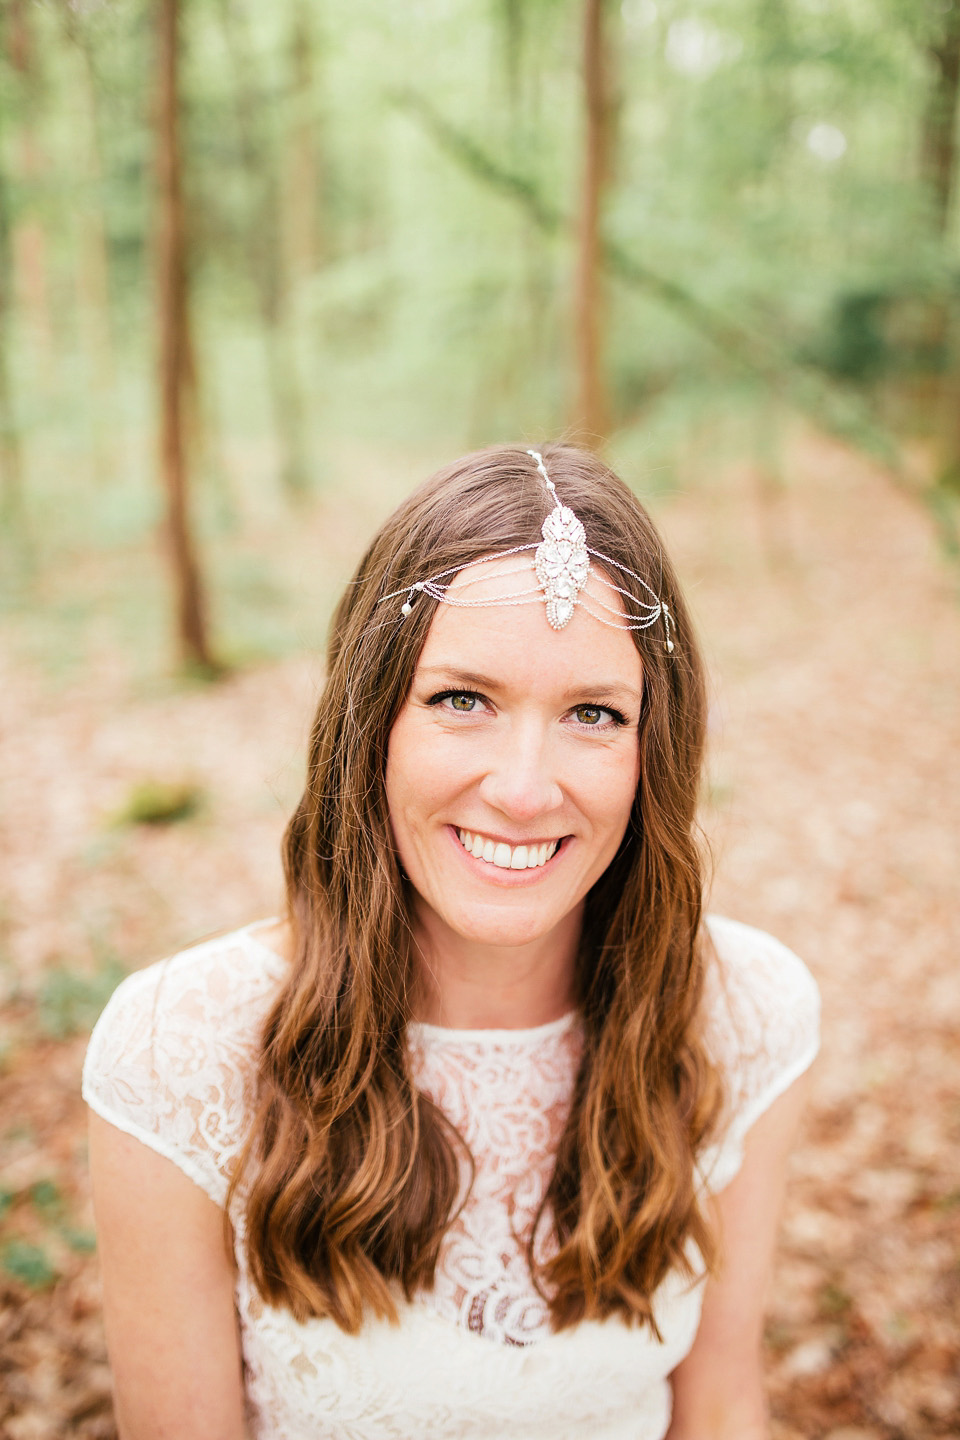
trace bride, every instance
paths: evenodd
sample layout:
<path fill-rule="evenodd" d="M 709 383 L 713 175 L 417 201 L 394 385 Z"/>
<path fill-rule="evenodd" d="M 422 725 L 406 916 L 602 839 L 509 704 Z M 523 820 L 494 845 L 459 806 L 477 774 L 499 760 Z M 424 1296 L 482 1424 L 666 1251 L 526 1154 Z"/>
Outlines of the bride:
<path fill-rule="evenodd" d="M 548 1440 L 759 1440 L 767 1434 L 760 1356 L 761 1328 L 786 1162 L 817 1041 L 817 989 L 802 963 L 774 939 L 734 920 L 704 918 L 695 819 L 704 737 L 704 674 L 687 609 L 655 528 L 633 495 L 594 455 L 555 445 L 541 453 L 500 446 L 457 460 L 409 498 L 375 536 L 335 613 L 302 799 L 285 835 L 286 912 L 131 975 L 116 992 L 92 1036 L 84 1077 L 109 1350 L 122 1440 L 275 1440 L 538 1437 Z"/>

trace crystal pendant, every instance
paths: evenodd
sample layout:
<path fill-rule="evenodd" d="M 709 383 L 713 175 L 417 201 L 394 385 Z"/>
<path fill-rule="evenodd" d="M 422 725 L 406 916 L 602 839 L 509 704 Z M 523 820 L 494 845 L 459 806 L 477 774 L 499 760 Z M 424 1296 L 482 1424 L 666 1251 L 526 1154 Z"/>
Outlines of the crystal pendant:
<path fill-rule="evenodd" d="M 583 525 L 569 508 L 559 504 L 544 521 L 542 528 L 543 541 L 537 548 L 535 555 L 536 574 L 545 597 L 548 623 L 556 630 L 564 628 L 572 618 L 579 592 L 585 584 L 589 573 L 589 559 Z"/>

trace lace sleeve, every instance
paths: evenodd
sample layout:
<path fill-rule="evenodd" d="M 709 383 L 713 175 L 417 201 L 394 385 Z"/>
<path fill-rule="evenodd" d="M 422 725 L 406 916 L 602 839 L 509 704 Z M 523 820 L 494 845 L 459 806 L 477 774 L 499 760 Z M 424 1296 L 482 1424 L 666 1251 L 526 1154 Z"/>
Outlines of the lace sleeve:
<path fill-rule="evenodd" d="M 819 990 L 809 970 L 792 951 L 765 932 L 732 920 L 711 916 L 707 923 L 718 961 L 709 971 L 706 995 L 708 1046 L 723 1072 L 727 1088 L 727 1105 L 720 1138 L 701 1155 L 700 1169 L 706 1187 L 716 1192 L 732 1180 L 742 1165 L 745 1136 L 756 1120 L 811 1064 L 819 1049 Z"/>
<path fill-rule="evenodd" d="M 94 1029 L 86 1055 L 82 1085 L 84 1099 L 98 1115 L 173 1162 L 222 1207 L 243 1140 L 259 1029 L 272 988 L 265 957 L 244 944 L 242 935 L 211 942 L 129 976 L 115 991 Z"/>

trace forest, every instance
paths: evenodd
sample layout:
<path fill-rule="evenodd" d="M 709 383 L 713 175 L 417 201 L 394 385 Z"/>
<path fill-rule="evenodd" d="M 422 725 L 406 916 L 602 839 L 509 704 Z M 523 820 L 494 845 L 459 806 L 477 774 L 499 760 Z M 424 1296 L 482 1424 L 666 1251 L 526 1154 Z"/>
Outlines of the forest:
<path fill-rule="evenodd" d="M 794 414 L 868 452 L 922 503 L 955 549 L 960 393 L 956 237 L 958 23 L 953 4 L 830 4 L 783 0 L 688 5 L 639 0 L 578 6 L 549 0 L 397 6 L 285 0 L 265 8 L 232 0 L 183 0 L 165 5 L 5 0 L 3 30 L 0 226 L 0 450 L 8 599 L 57 559 L 60 548 L 129 546 L 164 526 L 179 646 L 188 663 L 222 663 L 235 638 L 229 608 L 214 639 L 208 569 L 251 507 L 294 506 L 338 479 L 337 443 L 357 437 L 381 450 L 465 447 L 502 434 L 564 433 L 604 442 L 615 461 L 669 488 L 681 449 L 696 431 L 726 448 L 751 448 L 776 487 L 778 430 Z"/>
<path fill-rule="evenodd" d="M 714 906 L 770 928 L 810 960 L 824 993 L 824 1053 L 791 1187 L 767 1339 L 774 1440 L 923 1440 L 960 1434 L 960 985 L 956 973 L 960 710 L 960 0 L 300 0 L 0 0 L 0 1438 L 115 1437 L 100 1317 L 78 1077 L 86 1035 L 112 988 L 127 970 L 280 905 L 279 839 L 297 790 L 330 609 L 373 526 L 417 481 L 455 454 L 495 441 L 564 438 L 596 448 L 651 506 L 687 577 L 712 670 L 711 759 L 702 817 L 715 857 Z"/>

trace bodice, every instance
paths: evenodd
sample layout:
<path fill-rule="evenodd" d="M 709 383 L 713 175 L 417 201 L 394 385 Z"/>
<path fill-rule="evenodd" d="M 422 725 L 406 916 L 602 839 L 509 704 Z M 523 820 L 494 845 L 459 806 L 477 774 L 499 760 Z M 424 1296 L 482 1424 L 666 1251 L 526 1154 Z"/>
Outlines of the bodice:
<path fill-rule="evenodd" d="M 235 1209 L 237 1296 L 251 1434 L 258 1440 L 400 1440 L 418 1432 L 443 1440 L 591 1437 L 595 1440 L 660 1440 L 669 1425 L 669 1374 L 693 1343 L 699 1319 L 703 1284 L 670 1273 L 653 1299 L 662 1339 L 616 1318 L 552 1333 L 546 1305 L 526 1269 L 525 1245 L 552 1170 L 556 1146 L 568 1112 L 582 1045 L 579 1017 L 575 1014 L 530 1030 L 455 1031 L 427 1025 L 411 1025 L 408 1038 L 415 1081 L 455 1125 L 469 1146 L 475 1169 L 465 1204 L 444 1237 L 434 1287 L 399 1305 L 400 1324 L 370 1320 L 352 1337 L 325 1318 L 298 1324 L 286 1310 L 265 1304 L 248 1277 L 242 1208 Z M 249 927 L 131 975 L 116 991 L 93 1032 L 84 1072 L 84 1096 L 98 1114 L 173 1161 L 221 1207 L 249 1125 L 257 1044 L 263 1020 L 285 974 L 285 964 Z M 817 1048 L 818 993 L 808 971 L 790 951 L 758 930 L 716 917 L 709 922 L 717 958 L 707 985 L 707 1039 L 727 1081 L 728 1110 L 718 1140 L 697 1160 L 701 1185 L 717 1191 L 737 1173 L 748 1127 L 809 1063 Z M 542 1225 L 535 1245 L 550 1244 Z"/>

